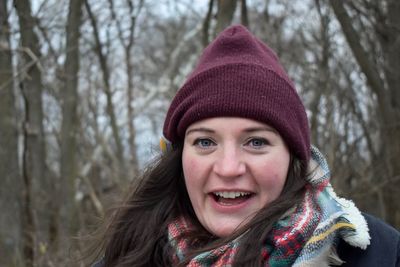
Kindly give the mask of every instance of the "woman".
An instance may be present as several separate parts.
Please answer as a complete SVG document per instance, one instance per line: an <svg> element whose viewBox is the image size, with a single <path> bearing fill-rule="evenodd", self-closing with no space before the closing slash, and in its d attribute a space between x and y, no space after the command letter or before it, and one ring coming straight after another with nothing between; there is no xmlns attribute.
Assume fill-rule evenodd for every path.
<svg viewBox="0 0 400 267"><path fill-rule="evenodd" d="M352 202L336 196L329 183L329 170L323 156L310 145L310 134L305 109L290 79L281 66L274 52L242 26L232 26L223 31L204 51L197 66L174 98L168 111L164 125L164 138L160 145L164 151L159 160L147 169L124 204L110 223L104 244L104 258L96 266L333 266L399 266L399 232L374 218L362 215Z"/></svg>

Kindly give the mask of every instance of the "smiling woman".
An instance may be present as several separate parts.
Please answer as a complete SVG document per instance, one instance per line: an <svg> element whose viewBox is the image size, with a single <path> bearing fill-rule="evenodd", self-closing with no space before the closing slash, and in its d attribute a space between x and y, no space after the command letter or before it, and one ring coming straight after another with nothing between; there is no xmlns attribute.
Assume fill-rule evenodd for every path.
<svg viewBox="0 0 400 267"><path fill-rule="evenodd" d="M148 168L135 185L127 199L111 220L103 242L104 257L96 266L280 266L398 266L400 237L397 231L369 215L363 216L351 201L337 197L329 182L330 174L326 161L320 152L310 145L310 134L305 109L291 81L272 50L241 25L228 27L206 48L197 66L173 99L165 119L161 147L164 151L156 162Z"/></svg>
<svg viewBox="0 0 400 267"><path fill-rule="evenodd" d="M248 222L260 210L276 199L280 195L286 180L290 159L289 151L284 141L276 131L267 125L250 119L230 117L218 117L200 121L192 124L186 132L182 158L183 172L188 193L197 218L204 228L212 234L219 237L227 237L242 225Z"/></svg>

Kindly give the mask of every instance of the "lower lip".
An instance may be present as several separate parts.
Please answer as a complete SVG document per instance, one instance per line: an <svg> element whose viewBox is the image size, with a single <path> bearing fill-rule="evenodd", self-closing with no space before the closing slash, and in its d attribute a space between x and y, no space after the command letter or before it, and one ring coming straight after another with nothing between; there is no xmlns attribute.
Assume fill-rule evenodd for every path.
<svg viewBox="0 0 400 267"><path fill-rule="evenodd" d="M213 195L208 195L208 197L210 200L212 208L216 210L217 212L226 213L233 213L238 212L246 208L250 203L253 198L253 196L250 197L239 203L235 204L224 204L217 201Z"/></svg>

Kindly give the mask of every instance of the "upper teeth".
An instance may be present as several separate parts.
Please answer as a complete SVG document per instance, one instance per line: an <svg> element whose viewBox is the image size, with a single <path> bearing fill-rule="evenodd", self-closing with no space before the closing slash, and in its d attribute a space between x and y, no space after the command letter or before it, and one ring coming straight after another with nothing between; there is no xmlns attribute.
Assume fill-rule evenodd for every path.
<svg viewBox="0 0 400 267"><path fill-rule="evenodd" d="M214 194L220 197L227 198L232 198L230 199L243 196L248 195L251 193L243 192L215 192Z"/></svg>

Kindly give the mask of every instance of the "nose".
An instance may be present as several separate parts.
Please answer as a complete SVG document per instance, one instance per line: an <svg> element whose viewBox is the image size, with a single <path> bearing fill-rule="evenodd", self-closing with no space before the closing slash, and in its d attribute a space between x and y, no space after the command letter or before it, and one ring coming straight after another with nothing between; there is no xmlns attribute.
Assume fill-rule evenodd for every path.
<svg viewBox="0 0 400 267"><path fill-rule="evenodd" d="M213 170L218 176L223 177L238 177L242 175L246 172L246 165L241 156L240 149L236 149L235 147L228 147L223 149L222 149L218 159L214 162Z"/></svg>

